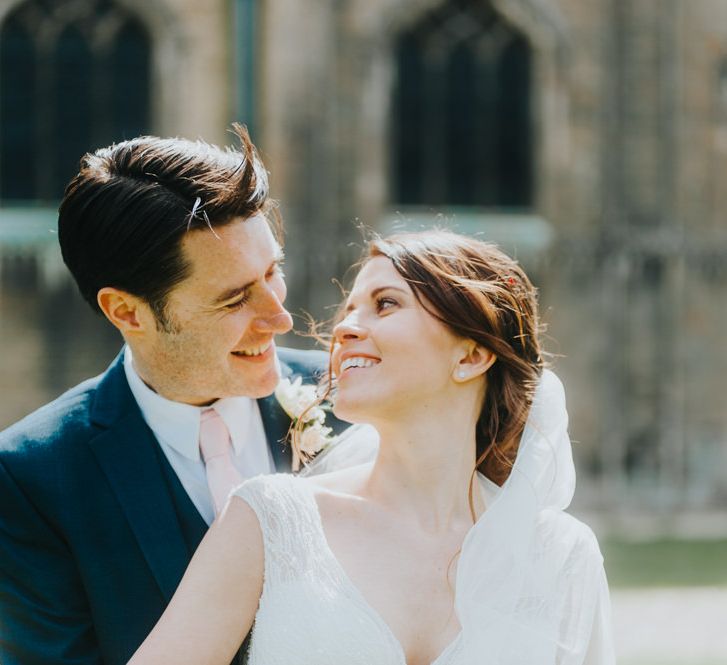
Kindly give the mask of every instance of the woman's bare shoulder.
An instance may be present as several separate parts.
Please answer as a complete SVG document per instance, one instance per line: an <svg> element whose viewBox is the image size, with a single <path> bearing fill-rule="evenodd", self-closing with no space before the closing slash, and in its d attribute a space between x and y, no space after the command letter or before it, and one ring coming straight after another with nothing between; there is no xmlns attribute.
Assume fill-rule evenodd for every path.
<svg viewBox="0 0 727 665"><path fill-rule="evenodd" d="M308 484L315 494L325 493L338 494L352 496L360 496L363 487L371 472L373 464L370 462L354 466L317 475L307 476L300 481Z"/></svg>

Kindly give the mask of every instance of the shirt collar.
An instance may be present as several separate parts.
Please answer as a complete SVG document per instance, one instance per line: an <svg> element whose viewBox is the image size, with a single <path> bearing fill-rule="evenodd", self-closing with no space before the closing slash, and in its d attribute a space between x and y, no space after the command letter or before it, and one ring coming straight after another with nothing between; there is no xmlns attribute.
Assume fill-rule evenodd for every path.
<svg viewBox="0 0 727 665"><path fill-rule="evenodd" d="M229 430L235 454L239 454L248 438L251 421L257 410L257 401L249 397L237 396L220 399L208 406L200 407L170 400L157 393L142 380L133 365L133 357L131 349L127 346L124 352L124 369L129 386L146 422L159 441L171 447L184 456L194 461L201 461L199 446L200 417L203 409L214 408L222 418Z"/></svg>

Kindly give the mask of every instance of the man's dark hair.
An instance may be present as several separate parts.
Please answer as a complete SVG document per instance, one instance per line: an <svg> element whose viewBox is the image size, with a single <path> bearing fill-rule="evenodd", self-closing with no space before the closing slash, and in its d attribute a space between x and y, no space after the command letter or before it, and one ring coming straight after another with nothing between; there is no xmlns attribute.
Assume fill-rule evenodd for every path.
<svg viewBox="0 0 727 665"><path fill-rule="evenodd" d="M59 240L64 261L73 275L84 299L98 312L97 293L102 287L114 287L143 298L153 311L161 330L172 327L164 309L171 289L187 277L191 266L182 253L182 237L191 229L221 226L239 218L246 218L260 212L266 215L277 235L279 222L274 204L268 197L267 174L245 127L235 124L233 130L240 140L240 149L222 149L202 141L146 136L122 142L82 156L79 172L67 186L59 211Z"/></svg>

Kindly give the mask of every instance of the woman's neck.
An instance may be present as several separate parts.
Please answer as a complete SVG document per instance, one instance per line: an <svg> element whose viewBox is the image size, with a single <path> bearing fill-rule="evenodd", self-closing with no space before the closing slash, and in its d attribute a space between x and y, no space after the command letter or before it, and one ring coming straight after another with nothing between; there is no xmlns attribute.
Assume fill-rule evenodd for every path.
<svg viewBox="0 0 727 665"><path fill-rule="evenodd" d="M364 489L368 495L388 509L400 511L404 517L416 520L425 530L442 531L461 527L463 520L471 524L472 518L470 507L470 480L474 483L473 499L476 515L485 508L478 489L477 478L472 479L476 457L476 416L462 403L446 410L435 409L428 412L441 413L442 417L433 417L420 413L407 418L398 417L395 422L385 422L375 424L381 439L379 451Z"/></svg>

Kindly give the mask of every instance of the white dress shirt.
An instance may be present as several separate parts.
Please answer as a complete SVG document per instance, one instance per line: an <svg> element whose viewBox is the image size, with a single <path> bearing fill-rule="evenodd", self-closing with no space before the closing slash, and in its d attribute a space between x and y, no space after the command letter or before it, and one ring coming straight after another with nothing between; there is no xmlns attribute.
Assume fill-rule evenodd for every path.
<svg viewBox="0 0 727 665"><path fill-rule="evenodd" d="M248 397L231 397L218 400L209 406L199 407L169 400L154 391L142 381L134 367L131 349L127 345L124 356L124 369L129 386L145 421L155 436L163 452L188 495L208 525L214 520L214 507L207 483L204 462L199 451L199 434L201 411L207 408L214 408L228 427L234 452L233 461L236 468L245 479L262 473L272 473L275 469L274 462L267 443L262 420L256 400Z"/></svg>

